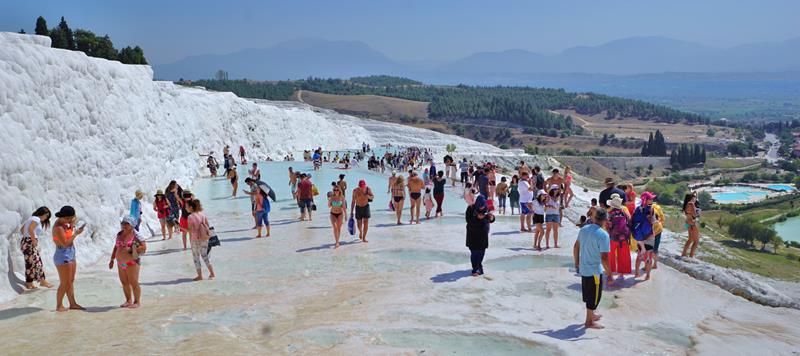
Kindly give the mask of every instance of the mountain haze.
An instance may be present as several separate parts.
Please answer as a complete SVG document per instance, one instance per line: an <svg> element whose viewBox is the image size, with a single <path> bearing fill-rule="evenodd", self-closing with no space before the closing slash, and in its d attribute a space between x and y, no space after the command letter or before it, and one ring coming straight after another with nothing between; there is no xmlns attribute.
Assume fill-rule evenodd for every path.
<svg viewBox="0 0 800 356"><path fill-rule="evenodd" d="M332 41L317 39L299 39L281 43L272 47L260 49L246 49L223 55L204 55L192 56L170 64L154 66L155 77L159 79L176 80L180 78L192 79L211 78L218 69L227 71L230 78L267 80L296 79L310 76L327 77L348 77L371 74L396 74L400 65L362 42L350 41Z"/></svg>
<svg viewBox="0 0 800 356"><path fill-rule="evenodd" d="M266 80L298 79L310 76L345 78L355 76L377 74L403 75L433 83L439 78L449 77L461 80L478 78L488 74L530 74L585 73L628 75L632 74L674 72L763 72L800 70L800 38L776 42L755 43L726 48L717 48L691 42L661 37L631 37L593 46L579 46L570 48L556 54L542 54L520 49L513 49L495 52L482 52L435 66L423 65L424 61L399 63L360 41L333 41L318 39L303 39L288 41L269 48L247 49L224 55L201 55L188 57L175 63L153 66L157 78L175 80L179 78L193 79L210 78L219 68L228 71L230 78Z"/></svg>

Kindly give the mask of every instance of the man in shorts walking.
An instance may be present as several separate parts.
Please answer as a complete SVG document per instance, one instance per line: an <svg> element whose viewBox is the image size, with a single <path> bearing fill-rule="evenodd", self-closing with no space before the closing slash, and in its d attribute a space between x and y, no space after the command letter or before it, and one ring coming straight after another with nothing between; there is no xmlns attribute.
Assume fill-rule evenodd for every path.
<svg viewBox="0 0 800 356"><path fill-rule="evenodd" d="M360 180L357 188L353 190L351 206L351 215L354 216L357 222L357 227L359 234L359 239L364 243L368 242L366 238L369 220L371 216L369 203L374 199L373 193L369 187L367 187L365 180Z"/></svg>
<svg viewBox="0 0 800 356"><path fill-rule="evenodd" d="M597 322L603 317L595 312L601 299L604 279L603 274L610 278L611 270L608 257L610 241L609 235L602 227L607 223L607 212L603 209L598 209L595 213L593 222L582 227L573 248L573 255L575 266L581 277L582 297L586 307L586 313L585 328L603 329ZM609 284L614 282L609 278Z"/></svg>

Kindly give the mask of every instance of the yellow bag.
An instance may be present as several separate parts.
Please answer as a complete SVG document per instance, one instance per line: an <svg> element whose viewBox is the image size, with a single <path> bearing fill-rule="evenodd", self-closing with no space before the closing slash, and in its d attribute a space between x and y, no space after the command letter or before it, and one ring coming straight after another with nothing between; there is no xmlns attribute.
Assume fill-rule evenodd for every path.
<svg viewBox="0 0 800 356"><path fill-rule="evenodd" d="M634 239L632 235L631 236L629 239L629 244L630 252L633 253L637 253L638 249L638 245L636 240Z"/></svg>
<svg viewBox="0 0 800 356"><path fill-rule="evenodd" d="M319 195L319 191L317 187L315 186L317 185L312 185L312 194L313 196L317 196Z"/></svg>

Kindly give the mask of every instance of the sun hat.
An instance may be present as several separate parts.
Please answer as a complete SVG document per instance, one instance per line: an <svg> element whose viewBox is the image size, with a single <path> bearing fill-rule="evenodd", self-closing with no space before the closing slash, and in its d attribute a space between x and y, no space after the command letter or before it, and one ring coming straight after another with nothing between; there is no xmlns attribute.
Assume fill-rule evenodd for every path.
<svg viewBox="0 0 800 356"><path fill-rule="evenodd" d="M75 210L73 207L69 206L64 206L54 215L58 218L71 217L75 216Z"/></svg>
<svg viewBox="0 0 800 356"><path fill-rule="evenodd" d="M622 199L619 194L611 194L611 199L607 200L607 205L613 208L617 208L618 209L622 207L622 203L623 203Z"/></svg>
<svg viewBox="0 0 800 356"><path fill-rule="evenodd" d="M648 191L642 192L640 196L642 201L653 200L656 198L656 195Z"/></svg>
<svg viewBox="0 0 800 356"><path fill-rule="evenodd" d="M136 221L133 217L129 215L126 215L121 218L121 223L129 224L132 227L136 225Z"/></svg>
<svg viewBox="0 0 800 356"><path fill-rule="evenodd" d="M610 177L606 177L604 182L606 185L610 184L614 184L615 182L614 178Z"/></svg>
<svg viewBox="0 0 800 356"><path fill-rule="evenodd" d="M157 197L160 196L164 196L163 190L159 189L155 192L157 193L153 196Z"/></svg>
<svg viewBox="0 0 800 356"><path fill-rule="evenodd" d="M550 185L549 191L550 190L555 190L559 189L559 185L557 184L554 184Z"/></svg>

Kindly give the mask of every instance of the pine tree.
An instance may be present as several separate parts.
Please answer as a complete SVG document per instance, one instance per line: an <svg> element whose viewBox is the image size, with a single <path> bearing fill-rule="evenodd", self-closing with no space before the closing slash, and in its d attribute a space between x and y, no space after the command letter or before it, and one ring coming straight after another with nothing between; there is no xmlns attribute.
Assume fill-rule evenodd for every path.
<svg viewBox="0 0 800 356"><path fill-rule="evenodd" d="M45 36L49 36L49 32L47 27L46 20L41 16L39 16L36 21L35 34L38 35Z"/></svg>
<svg viewBox="0 0 800 356"><path fill-rule="evenodd" d="M650 156L650 152L647 141L642 145L641 154L642 157L646 157Z"/></svg>
<svg viewBox="0 0 800 356"><path fill-rule="evenodd" d="M49 31L49 35L51 38L51 47L55 48L59 48L72 50L76 50L75 41L72 30L68 26L63 16L58 26L54 28Z"/></svg>
<svg viewBox="0 0 800 356"><path fill-rule="evenodd" d="M655 134L654 141L654 147L652 148L654 156L667 156L667 149L665 140L663 134L658 129Z"/></svg>
<svg viewBox="0 0 800 356"><path fill-rule="evenodd" d="M657 148L654 141L654 137L652 132L650 132L646 147L649 149L645 152L647 156L651 156L658 155L656 154L658 153L653 150Z"/></svg>

